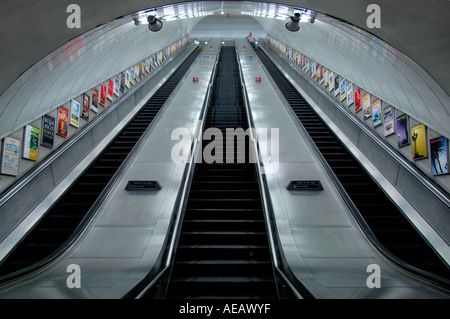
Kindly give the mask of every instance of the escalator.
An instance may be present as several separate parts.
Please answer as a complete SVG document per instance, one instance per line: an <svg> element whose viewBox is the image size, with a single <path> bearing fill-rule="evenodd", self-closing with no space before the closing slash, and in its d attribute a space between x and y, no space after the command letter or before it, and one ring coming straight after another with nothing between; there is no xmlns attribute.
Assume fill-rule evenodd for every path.
<svg viewBox="0 0 450 319"><path fill-rule="evenodd" d="M243 101L242 92L234 47L222 47L212 92L211 101L207 111L204 129L219 128L223 135L223 157L210 164L206 162L196 164L172 271L166 297L170 299L219 298L277 298L276 290L258 182L256 178L256 165L249 162L249 138L245 137L245 153L238 149L239 137L235 137L232 151L226 152L227 143L225 136L226 128L241 128L245 131L249 126ZM203 149L215 141L203 140ZM218 152L220 147L216 147L214 152ZM215 157L219 153L212 152Z"/></svg>
<svg viewBox="0 0 450 319"><path fill-rule="evenodd" d="M294 87L260 48L256 53L284 96L295 114L322 154L328 164L357 208L363 219L377 239L385 248L402 261L414 267L432 274L432 278L436 279L435 275L439 276L438 281L448 282L450 278L450 271L446 265L402 213L353 156L303 98Z"/></svg>
<svg viewBox="0 0 450 319"><path fill-rule="evenodd" d="M191 53L181 65L147 102L136 115L102 152L66 192L50 209L39 222L12 252L0 266L0 281L9 279L13 272L20 271L28 267L33 267L66 245L64 245L73 235L82 222L87 222L90 216L86 216L90 209L145 131L149 126L182 78L197 57L202 48L199 47Z"/></svg>

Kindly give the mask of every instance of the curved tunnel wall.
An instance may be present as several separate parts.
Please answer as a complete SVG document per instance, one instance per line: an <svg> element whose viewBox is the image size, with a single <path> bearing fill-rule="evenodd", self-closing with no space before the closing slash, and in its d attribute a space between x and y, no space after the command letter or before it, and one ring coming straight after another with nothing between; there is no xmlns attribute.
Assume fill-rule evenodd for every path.
<svg viewBox="0 0 450 319"><path fill-rule="evenodd" d="M410 59L368 33L340 22L324 22L316 20L315 24L301 23L300 31L293 33L286 30L283 21L255 17L264 27L267 32L284 43L346 78L386 102L394 106L438 132L448 137L450 136L450 108L450 98L434 79Z"/></svg>
<svg viewBox="0 0 450 319"><path fill-rule="evenodd" d="M133 22L116 21L107 25L95 29L75 39L58 49L25 72L0 98L0 138L4 137L75 97L105 80L151 55L187 35L199 18L165 23L163 29L159 32L150 32L146 25L135 26Z"/></svg>

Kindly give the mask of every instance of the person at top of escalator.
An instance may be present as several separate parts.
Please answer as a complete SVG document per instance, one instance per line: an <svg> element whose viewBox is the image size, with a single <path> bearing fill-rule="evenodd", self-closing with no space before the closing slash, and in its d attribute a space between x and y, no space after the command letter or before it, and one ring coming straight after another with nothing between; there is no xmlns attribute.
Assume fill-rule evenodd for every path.
<svg viewBox="0 0 450 319"><path fill-rule="evenodd" d="M253 37L251 31L248 36L246 38L247 42L249 42L253 49L255 49L256 43L256 39Z"/></svg>

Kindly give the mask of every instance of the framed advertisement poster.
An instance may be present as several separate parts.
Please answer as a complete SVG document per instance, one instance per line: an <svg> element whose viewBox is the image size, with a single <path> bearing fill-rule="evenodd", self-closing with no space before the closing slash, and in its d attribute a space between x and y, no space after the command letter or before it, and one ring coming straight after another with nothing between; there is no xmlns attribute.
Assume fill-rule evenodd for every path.
<svg viewBox="0 0 450 319"><path fill-rule="evenodd" d="M120 92L123 93L124 93L125 89L125 76L123 72L121 73L120 86Z"/></svg>
<svg viewBox="0 0 450 319"><path fill-rule="evenodd" d="M130 88L131 74L129 70L126 70L125 77L125 85L128 89Z"/></svg>
<svg viewBox="0 0 450 319"><path fill-rule="evenodd" d="M66 108L62 107L59 107L58 110L58 125L57 134L64 137L67 137L68 131L68 126L69 112Z"/></svg>
<svg viewBox="0 0 450 319"><path fill-rule="evenodd" d="M30 125L26 125L24 128L23 143L23 147L22 158L31 160L36 161L38 157L39 132L40 132L39 128Z"/></svg>
<svg viewBox="0 0 450 319"><path fill-rule="evenodd" d="M334 88L334 74L332 71L329 76L329 92L331 92Z"/></svg>
<svg viewBox="0 0 450 319"><path fill-rule="evenodd" d="M79 103L77 101L73 100L71 100L71 107L70 124L75 127L79 127L80 115L81 108Z"/></svg>
<svg viewBox="0 0 450 319"><path fill-rule="evenodd" d="M329 88L329 76L328 71L329 73L328 69L325 69L324 76L324 88L327 89Z"/></svg>
<svg viewBox="0 0 450 319"><path fill-rule="evenodd" d="M138 82L140 78L140 76L139 67L137 63L134 67L135 73L135 74L134 78L136 82Z"/></svg>
<svg viewBox="0 0 450 319"><path fill-rule="evenodd" d="M448 174L448 142L447 137L442 136L430 139L430 147L431 165L431 169L432 175L437 175Z"/></svg>
<svg viewBox="0 0 450 319"><path fill-rule="evenodd" d="M320 73L319 77L320 83L321 85L324 81L324 68L322 65L320 68L319 75Z"/></svg>
<svg viewBox="0 0 450 319"><path fill-rule="evenodd" d="M106 86L102 83L100 87L100 103L102 106L106 106Z"/></svg>
<svg viewBox="0 0 450 319"><path fill-rule="evenodd" d="M372 111L370 100L370 93L366 93L363 97L362 102L363 116L364 120L365 120L371 117L371 109Z"/></svg>
<svg viewBox="0 0 450 319"><path fill-rule="evenodd" d="M342 79L340 83L340 101L343 101L346 97L346 83L345 79Z"/></svg>
<svg viewBox="0 0 450 319"><path fill-rule="evenodd" d="M81 117L85 119L85 120L89 120L90 101L90 96L84 93L82 96L82 108Z"/></svg>
<svg viewBox="0 0 450 319"><path fill-rule="evenodd" d="M54 144L54 140L56 121L54 117L48 115L44 115L42 118L42 132L41 145L51 148L53 148Z"/></svg>
<svg viewBox="0 0 450 319"><path fill-rule="evenodd" d="M390 135L394 133L395 132L394 119L394 109L391 107L389 107L384 110L383 124L384 122L384 135L385 137Z"/></svg>
<svg viewBox="0 0 450 319"><path fill-rule="evenodd" d="M359 112L362 108L361 101L361 88L359 88L355 90L354 97L355 109L355 113Z"/></svg>
<svg viewBox="0 0 450 319"><path fill-rule="evenodd" d="M340 92L339 87L339 76L336 75L334 81L335 96L337 96L339 93Z"/></svg>
<svg viewBox="0 0 450 319"><path fill-rule="evenodd" d="M408 115L405 114L400 116L396 118L397 130L397 143L398 147L402 147L406 145L410 144L409 137L409 120Z"/></svg>
<svg viewBox="0 0 450 319"><path fill-rule="evenodd" d="M17 176L18 174L19 168L20 140L14 139L9 137L5 137L3 141L2 154L1 162L0 173L6 175Z"/></svg>
<svg viewBox="0 0 450 319"><path fill-rule="evenodd" d="M353 99L354 97L353 88L353 84L351 83L350 82L347 86L347 106L349 106L354 103Z"/></svg>
<svg viewBox="0 0 450 319"><path fill-rule="evenodd" d="M135 71L134 67L131 67L130 72L130 82L133 86L135 82Z"/></svg>
<svg viewBox="0 0 450 319"><path fill-rule="evenodd" d="M427 151L427 135L426 128L424 124L421 124L411 128L412 151L413 158L414 160L418 160L429 157L428 156Z"/></svg>
<svg viewBox="0 0 450 319"><path fill-rule="evenodd" d="M377 127L382 124L381 105L381 101L379 98L372 103L372 110L373 122L373 126L374 128Z"/></svg>
<svg viewBox="0 0 450 319"><path fill-rule="evenodd" d="M111 101L113 101L114 82L110 79L108 79L108 85L107 98Z"/></svg>
<svg viewBox="0 0 450 319"><path fill-rule="evenodd" d="M119 96L120 84L120 80L118 76L115 76L114 79L114 96L115 94L118 98Z"/></svg>
<svg viewBox="0 0 450 319"><path fill-rule="evenodd" d="M93 109L93 112L98 113L99 98L99 94L98 90L94 88L92 91L91 108L92 111Z"/></svg>

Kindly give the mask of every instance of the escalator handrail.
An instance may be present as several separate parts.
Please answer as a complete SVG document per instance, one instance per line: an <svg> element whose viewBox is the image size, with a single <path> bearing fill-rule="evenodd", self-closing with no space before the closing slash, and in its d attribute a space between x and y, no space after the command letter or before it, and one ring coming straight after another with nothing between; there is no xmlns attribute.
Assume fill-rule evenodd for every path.
<svg viewBox="0 0 450 319"><path fill-rule="evenodd" d="M57 249L51 254L42 260L34 264L24 268L2 276L0 276L0 284L8 283L15 279L50 266L53 261L55 261L63 255L72 246L86 229L91 220L105 200L114 188L127 167L132 163L132 160L153 130L181 86L189 71L193 67L194 63L193 62L163 105L161 106L160 110L144 132L133 148L124 160L121 165L88 211L70 237ZM175 71L179 68L186 59L184 59L175 67ZM190 56L195 49L194 47L189 53L186 58ZM144 103L142 107L144 107L146 103Z"/></svg>
<svg viewBox="0 0 450 319"><path fill-rule="evenodd" d="M249 132L251 144L253 148L253 154L257 170L258 185L260 185L260 189L264 215L268 237L269 244L273 267L282 278L284 282L288 285L295 297L299 299L310 298L308 299L314 298L313 294L300 282L296 283L300 286L299 290L292 282L281 268L281 263L275 243L275 237L274 232L276 228L271 221L272 220L269 215L269 211L273 211L269 202L268 196L266 192L267 184L266 180L262 177L263 174L260 168L264 166L261 160L259 150L259 146L255 137L252 129L250 129ZM237 50L236 48L236 55L239 68L239 73L243 96L244 105L246 110L247 118L250 127L255 128L254 122L249 103L247 88L244 79L242 68Z"/></svg>
<svg viewBox="0 0 450 319"><path fill-rule="evenodd" d="M166 249L163 261L163 268L150 278L144 278L136 287L140 286L144 283L144 288L140 289L133 297L133 289L125 297L131 296L135 299L142 299L155 285L158 281L162 279L171 268L173 264L178 241L181 231L184 210L189 196L189 190L195 167L199 150L201 153L201 146L203 130L205 123L206 110L210 102L211 93L219 59L221 45L218 46L218 51L208 84L206 94L198 120L200 124L194 136L191 147L189 157L183 176L184 183L175 204L174 209L175 215L171 227L171 232L168 239L169 243Z"/></svg>
<svg viewBox="0 0 450 319"><path fill-rule="evenodd" d="M415 267L406 263L394 255L383 246L375 236L372 231L363 218L355 205L332 170L328 163L302 124L296 116L283 94L264 65L258 57L257 58L271 83L279 96L289 115L293 118L297 128L314 151L317 157L323 166L328 175L342 197L347 206L357 222L363 233L369 240L370 243L379 251L397 266L410 272L416 279L423 280L432 285L434 285L441 289L448 290L450 286L450 280Z"/></svg>

